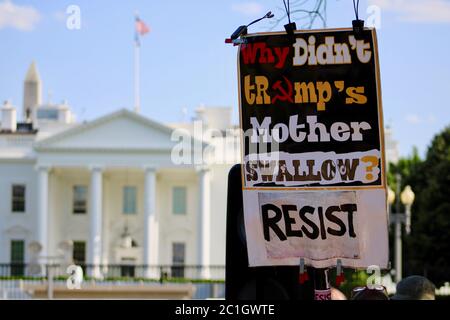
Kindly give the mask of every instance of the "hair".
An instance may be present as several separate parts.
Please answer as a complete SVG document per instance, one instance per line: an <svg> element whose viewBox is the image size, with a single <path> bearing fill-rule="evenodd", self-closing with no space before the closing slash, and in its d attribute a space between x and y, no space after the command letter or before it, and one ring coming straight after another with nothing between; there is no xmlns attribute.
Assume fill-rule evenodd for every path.
<svg viewBox="0 0 450 320"><path fill-rule="evenodd" d="M372 289L366 287L362 290L358 292L353 296L351 300L389 300L389 298L385 291L378 290Z"/></svg>
<svg viewBox="0 0 450 320"><path fill-rule="evenodd" d="M396 293L391 299L398 300L435 300L435 285L431 281L424 277L415 275L403 279L397 284L397 288Z"/></svg>

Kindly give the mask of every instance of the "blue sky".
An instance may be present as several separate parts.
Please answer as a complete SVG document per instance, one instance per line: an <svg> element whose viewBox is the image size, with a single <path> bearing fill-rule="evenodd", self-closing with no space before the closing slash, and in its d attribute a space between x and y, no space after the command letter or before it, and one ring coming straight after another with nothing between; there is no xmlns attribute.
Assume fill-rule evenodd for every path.
<svg viewBox="0 0 450 320"><path fill-rule="evenodd" d="M22 106L22 82L30 62L35 59L44 85L44 101L51 90L53 103L66 98L80 120L88 120L121 108L133 108L133 52L134 12L138 11L152 31L142 39L141 86L142 114L163 122L176 122L183 119L182 108L187 108L189 118L199 105L212 106L234 106L234 119L237 121L237 100L236 47L224 44L224 39L230 35L238 25L245 24L271 10L278 17L282 17L282 0L226 1L197 0L187 1L122 1L42 0L38 1L0 0L0 100L12 99L14 105ZM375 4L380 10L378 35L385 123L390 124L394 130L394 137L399 140L401 155L408 155L415 144L422 155L434 135L450 123L450 104L447 96L450 90L450 0L372 0L360 2L360 17L368 19L367 7ZM352 0L327 0L327 27L349 27L354 17ZM66 10L69 5L78 5L81 11L81 29L69 30L66 26ZM267 31L274 27L268 22L261 22L249 31ZM272 30L282 30L285 20ZM318 22L315 27L323 27Z"/></svg>

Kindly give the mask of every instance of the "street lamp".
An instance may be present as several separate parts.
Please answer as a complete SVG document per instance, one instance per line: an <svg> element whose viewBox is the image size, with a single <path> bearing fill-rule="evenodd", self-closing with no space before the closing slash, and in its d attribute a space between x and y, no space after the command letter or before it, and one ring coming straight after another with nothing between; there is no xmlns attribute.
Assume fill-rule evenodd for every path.
<svg viewBox="0 0 450 320"><path fill-rule="evenodd" d="M393 203L394 203L396 196L394 191L389 187L388 188L388 202L390 206L389 207L389 213L391 209L390 208Z"/></svg>
<svg viewBox="0 0 450 320"><path fill-rule="evenodd" d="M405 230L407 234L410 234L411 228L411 207L415 197L414 193L409 185L405 187L401 194L400 191L401 177L397 174L397 195L399 192L401 196L396 196L396 193L392 189L388 188L388 201L391 208L396 198L397 199L396 206L396 214L392 214L392 209L390 216L390 223L395 223L395 279L397 283L402 280L402 247L401 226L403 222L405 225ZM400 201L405 207L405 213L400 213Z"/></svg>
<svg viewBox="0 0 450 320"><path fill-rule="evenodd" d="M409 185L407 185L401 194L401 201L404 205L406 210L406 216L405 229L407 234L410 234L411 228L411 207L413 202L415 198L415 194L414 193Z"/></svg>

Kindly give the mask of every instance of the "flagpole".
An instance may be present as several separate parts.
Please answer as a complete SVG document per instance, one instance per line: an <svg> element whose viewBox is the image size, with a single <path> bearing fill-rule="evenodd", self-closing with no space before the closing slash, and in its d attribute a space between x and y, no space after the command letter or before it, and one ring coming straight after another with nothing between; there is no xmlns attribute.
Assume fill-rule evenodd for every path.
<svg viewBox="0 0 450 320"><path fill-rule="evenodd" d="M136 113L140 113L140 46L138 42L138 35L136 35L134 53L134 98L135 106L134 108Z"/></svg>
<svg viewBox="0 0 450 320"><path fill-rule="evenodd" d="M139 33L136 24L138 20L139 22L139 17L138 12L135 12L135 28L134 51L134 111L137 113L141 112L140 111L140 44Z"/></svg>

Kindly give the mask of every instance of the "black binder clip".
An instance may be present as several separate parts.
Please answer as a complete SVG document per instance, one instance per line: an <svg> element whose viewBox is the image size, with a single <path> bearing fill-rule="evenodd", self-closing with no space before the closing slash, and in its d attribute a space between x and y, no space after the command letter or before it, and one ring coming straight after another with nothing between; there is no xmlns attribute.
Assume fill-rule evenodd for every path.
<svg viewBox="0 0 450 320"><path fill-rule="evenodd" d="M360 20L358 19L352 21L353 29L354 34L356 39L361 39L364 29L364 20Z"/></svg>
<svg viewBox="0 0 450 320"><path fill-rule="evenodd" d="M297 30L296 23L294 22L290 22L292 23L289 23L285 25L284 26L285 29L288 35L292 36L294 35L294 31Z"/></svg>
<svg viewBox="0 0 450 320"><path fill-rule="evenodd" d="M247 26L245 25L241 25L236 29L230 37L230 38L225 39L225 43L234 43L239 37L244 36L247 34Z"/></svg>
<svg viewBox="0 0 450 320"><path fill-rule="evenodd" d="M284 26L284 27L288 36L289 41L293 43L295 42L295 40L294 31L297 30L296 24L295 22L291 22L285 25Z"/></svg>

